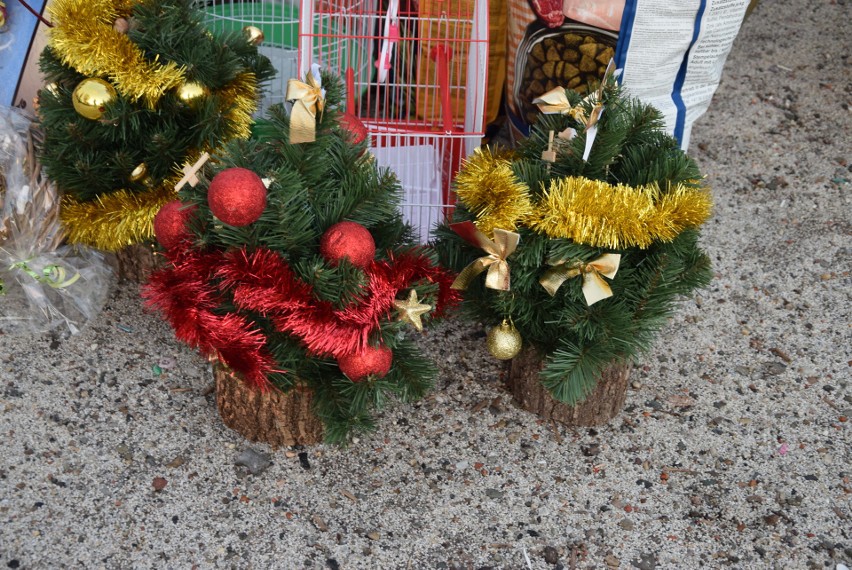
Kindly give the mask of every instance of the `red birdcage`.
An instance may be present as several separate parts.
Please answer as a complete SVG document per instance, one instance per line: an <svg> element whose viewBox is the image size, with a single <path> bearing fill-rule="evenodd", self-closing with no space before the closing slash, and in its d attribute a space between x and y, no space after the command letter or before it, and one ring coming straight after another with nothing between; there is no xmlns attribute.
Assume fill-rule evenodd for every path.
<svg viewBox="0 0 852 570"><path fill-rule="evenodd" d="M303 77L313 63L346 78L347 111L359 117L370 133L372 150L379 165L391 168L398 176L404 189L403 216L417 229L422 243L428 240L430 230L449 213L454 204L451 182L463 159L481 144L485 107L488 40L488 8L486 0L303 0L300 11L299 76Z"/></svg>

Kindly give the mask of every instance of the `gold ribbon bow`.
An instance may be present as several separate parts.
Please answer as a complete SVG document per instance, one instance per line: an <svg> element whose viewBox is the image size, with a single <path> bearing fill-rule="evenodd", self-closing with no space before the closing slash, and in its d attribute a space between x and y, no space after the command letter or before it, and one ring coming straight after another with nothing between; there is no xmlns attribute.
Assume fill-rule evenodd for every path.
<svg viewBox="0 0 852 570"><path fill-rule="evenodd" d="M565 88L561 87L557 87L532 100L532 103L537 105L542 113L547 114L558 114L569 115L578 120L582 121L581 116L584 116L584 110L579 106L573 107L569 101L565 93Z"/></svg>
<svg viewBox="0 0 852 570"><path fill-rule="evenodd" d="M611 288L602 276L613 279L619 267L621 254L607 253L588 263L578 261L569 265L565 265L565 259L551 264L555 266L548 269L540 279L540 283L550 295L554 296L561 285L568 279L581 275L583 279L582 288L586 302L590 306L597 302L613 295Z"/></svg>
<svg viewBox="0 0 852 570"><path fill-rule="evenodd" d="M537 105L542 113L549 114L561 114L568 115L584 125L584 130L587 135L583 159L584 161L588 160L597 132L597 124L604 110L603 97L605 87L621 74L621 70L615 68L614 60L610 59L600 83L595 92L591 93L584 98L582 103L572 107L565 93L565 88L557 87L536 98L532 102ZM560 133L560 137L569 140L576 134L574 129L569 128ZM583 104L589 104L593 107L587 116Z"/></svg>
<svg viewBox="0 0 852 570"><path fill-rule="evenodd" d="M596 136L596 125L603 111L603 106L599 98L595 101L588 95L582 102L587 103L592 103L591 113L587 116L582 103L572 107L565 93L565 88L558 87L533 100L533 103L538 105L541 112L547 114L557 114L569 115L575 120L584 124L584 130L587 134L586 147L584 152L583 161L588 160L592 145ZM559 139L572 140L576 134L575 129L569 127L559 133Z"/></svg>
<svg viewBox="0 0 852 570"><path fill-rule="evenodd" d="M469 243L484 250L488 255L476 259L462 270L451 286L452 289L465 290L474 278L487 269L485 286L492 289L507 291L510 287L510 279L509 266L506 260L516 249L520 238L518 233L500 229L493 229L494 240L489 239L485 234L478 230L472 222L467 221L450 225L450 228Z"/></svg>
<svg viewBox="0 0 852 570"><path fill-rule="evenodd" d="M324 104L323 93L320 82L312 72L307 72L304 83L295 78L288 81L286 97L287 101L294 101L290 121L290 143L295 144L316 141L316 116L318 111L322 115Z"/></svg>
<svg viewBox="0 0 852 570"><path fill-rule="evenodd" d="M592 104L592 109L588 117L581 103L573 107L565 94L566 88L557 87L534 99L532 103L537 105L543 114L560 114L572 116L575 120L584 123L585 130L589 130L597 123L603 110L603 93L605 88L614 78L619 76L622 71L615 69L614 60L611 59L597 89L583 99L583 103Z"/></svg>

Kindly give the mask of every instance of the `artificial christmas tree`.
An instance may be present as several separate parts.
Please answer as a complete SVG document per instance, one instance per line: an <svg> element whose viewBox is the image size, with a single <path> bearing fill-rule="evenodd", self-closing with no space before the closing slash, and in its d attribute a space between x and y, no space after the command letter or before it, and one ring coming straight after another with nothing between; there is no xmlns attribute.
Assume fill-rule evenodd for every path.
<svg viewBox="0 0 852 570"><path fill-rule="evenodd" d="M224 153L204 165L197 186L186 185L179 193L183 206L165 206L164 237L159 237L169 264L155 271L145 287L145 297L174 326L177 337L217 360L217 402L224 421L248 438L280 445L315 442L323 432L326 441L344 441L353 430L372 427L371 410L382 405L390 394L409 400L424 394L437 370L413 345L411 336L460 298L450 287L455 275L437 266L432 252L414 244L411 228L403 224L398 208L401 186L392 172L378 168L364 141L356 143L337 108L342 89L336 77L323 77L324 90L313 74L306 83L297 82L304 97L291 113L309 112L310 126L300 120L298 139L310 142L292 143L297 121L278 105L257 128L257 138L229 143ZM220 202L220 191L244 201L243 189L255 197L258 179L265 190L262 212L228 223L230 199Z"/></svg>
<svg viewBox="0 0 852 570"><path fill-rule="evenodd" d="M710 261L698 246L698 226L710 215L711 201L697 166L664 131L660 112L622 94L610 69L602 85L587 97L558 87L536 101L544 112L528 137L515 152L478 151L463 167L454 184L460 201L452 222L438 228L438 248L443 263L462 272L453 287L464 289L466 313L495 327L488 334L489 348L497 358L510 359L509 386L519 404L546 417L583 426L605 422L621 409L624 400L630 361L650 345L657 331L671 313L677 298L710 281Z"/></svg>
<svg viewBox="0 0 852 570"><path fill-rule="evenodd" d="M249 137L260 85L274 74L269 60L259 54L251 34L228 33L215 36L204 27L201 14L189 0L55 0L49 9L53 25L49 44L39 61L48 85L39 92L39 118L46 137L39 153L47 173L65 195L61 215L70 241L113 252L153 237L153 218L163 205L175 199L174 185L181 178L180 165L193 162L203 153L217 149L225 140Z"/></svg>

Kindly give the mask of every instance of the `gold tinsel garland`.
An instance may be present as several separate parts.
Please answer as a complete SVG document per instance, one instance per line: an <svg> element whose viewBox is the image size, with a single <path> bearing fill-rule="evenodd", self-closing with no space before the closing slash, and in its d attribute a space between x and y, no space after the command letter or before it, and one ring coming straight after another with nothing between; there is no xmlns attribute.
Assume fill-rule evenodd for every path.
<svg viewBox="0 0 852 570"><path fill-rule="evenodd" d="M244 72L239 74L229 83L216 92L223 102L219 107L230 123L230 127L233 137L247 139L251 136L252 115L257 109L257 82L253 72Z"/></svg>
<svg viewBox="0 0 852 570"><path fill-rule="evenodd" d="M138 243L153 237L153 219L162 206L177 198L174 189L175 179L169 179L163 186L141 193L133 193L126 190L122 190L99 197L92 201L81 202L68 195L63 196L60 217L68 233L68 242L84 244L106 251L116 251L126 246Z"/></svg>
<svg viewBox="0 0 852 570"><path fill-rule="evenodd" d="M671 241L685 229L700 225L711 215L712 201L708 191L679 184L664 192L656 185L634 187L623 185L612 185L605 182L578 177L568 177L553 181L526 221L527 227L553 238L568 238L578 243L609 249L622 249L630 247L646 248L656 241Z"/></svg>
<svg viewBox="0 0 852 570"><path fill-rule="evenodd" d="M708 190L679 184L665 191L654 185L634 187L579 177L568 177L553 181L538 203L533 203L528 187L517 179L511 169L510 156L493 154L488 149L476 151L464 164L455 181L457 195L476 217L476 227L489 236L495 228L516 228L519 224L552 238L566 238L589 246L613 249L635 247L646 248L656 241L671 241L685 229L702 224L711 215L712 201Z"/></svg>
<svg viewBox="0 0 852 570"><path fill-rule="evenodd" d="M528 186L516 178L511 168L510 154L496 154L486 148L476 150L472 156L466 160L455 181L456 193L472 213L476 215L476 224L479 230L490 236L495 228L514 230L518 224L532 212L532 205Z"/></svg>
<svg viewBox="0 0 852 570"><path fill-rule="evenodd" d="M113 24L117 18L130 16L134 2L127 0L54 0L49 9L52 17L57 24L50 31L50 44L64 63L74 68L83 75L107 77L120 94L134 101L143 100L148 107L153 109L166 91L183 85L186 81L185 70L172 62L165 64L148 61L143 53L126 35L115 30ZM250 137L251 116L257 107L257 83L253 72L239 73L234 80L217 91L220 103L219 109L231 122L234 136L245 138Z"/></svg>
<svg viewBox="0 0 852 570"><path fill-rule="evenodd" d="M133 3L126 0L55 0L48 9L55 26L49 30L51 46L65 64L88 76L106 76L120 93L134 101L143 99L150 108L154 108L158 100L167 91L185 82L185 70L172 62L164 64L148 61L142 52L126 35L114 29L113 25L117 17L129 17Z"/></svg>

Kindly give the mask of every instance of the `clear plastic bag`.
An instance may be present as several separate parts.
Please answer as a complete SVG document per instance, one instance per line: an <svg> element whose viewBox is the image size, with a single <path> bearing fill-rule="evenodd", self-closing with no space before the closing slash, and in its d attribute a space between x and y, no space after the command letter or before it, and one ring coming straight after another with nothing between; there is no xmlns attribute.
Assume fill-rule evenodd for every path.
<svg viewBox="0 0 852 570"><path fill-rule="evenodd" d="M62 246L63 234L59 219L59 199L55 187L44 177L35 159L32 122L18 110L0 105L0 333L43 332L56 329L59 334L74 334L100 311L107 295L112 273L101 254L88 248Z"/></svg>

